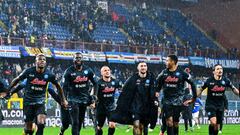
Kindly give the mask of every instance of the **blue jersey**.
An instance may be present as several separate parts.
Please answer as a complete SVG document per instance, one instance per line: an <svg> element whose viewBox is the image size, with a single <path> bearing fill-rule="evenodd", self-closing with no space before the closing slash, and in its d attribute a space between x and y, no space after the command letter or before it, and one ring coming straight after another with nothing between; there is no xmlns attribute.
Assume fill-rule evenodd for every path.
<svg viewBox="0 0 240 135"><path fill-rule="evenodd" d="M45 95L47 86L49 82L53 83L55 85L59 82L55 79L55 75L48 70L46 69L43 73L39 73L36 71L36 67L32 67L30 68L29 68L24 71L19 75L19 79L22 81L26 79L25 85L24 103L26 105L43 104L45 103Z"/></svg>
<svg viewBox="0 0 240 135"><path fill-rule="evenodd" d="M81 71L78 71L74 66L70 66L69 68L65 70L62 81L63 83L63 87L64 93L67 93L67 97L68 101L73 102L86 104L89 102L90 92L89 93L90 85L90 81L94 86L98 84L97 83L96 78L91 68L88 67L83 65Z"/></svg>
<svg viewBox="0 0 240 135"><path fill-rule="evenodd" d="M60 102L60 97L58 95L55 91L52 83L49 83L47 87L48 89L47 90L49 93L54 99L56 101L60 104L61 100ZM27 83L27 79L26 79L20 83L21 89L25 87Z"/></svg>
<svg viewBox="0 0 240 135"><path fill-rule="evenodd" d="M194 107L192 111L192 113L195 113L199 111L201 107L202 105L203 107L202 100L201 102L200 98L197 98L195 102Z"/></svg>

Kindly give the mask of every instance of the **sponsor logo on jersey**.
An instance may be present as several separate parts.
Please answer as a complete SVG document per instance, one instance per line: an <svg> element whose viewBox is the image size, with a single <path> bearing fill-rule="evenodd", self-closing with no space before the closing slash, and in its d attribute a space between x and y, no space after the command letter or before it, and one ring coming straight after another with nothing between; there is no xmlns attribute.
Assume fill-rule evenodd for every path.
<svg viewBox="0 0 240 135"><path fill-rule="evenodd" d="M225 87L221 86L219 86L215 85L211 90L215 92L221 92L225 90Z"/></svg>
<svg viewBox="0 0 240 135"><path fill-rule="evenodd" d="M106 93L114 92L115 88L114 87L110 87L109 89L109 87L105 87L105 89L101 92Z"/></svg>
<svg viewBox="0 0 240 135"><path fill-rule="evenodd" d="M85 77L77 76L73 82L77 83L82 82L88 81L88 77L83 76Z"/></svg>
<svg viewBox="0 0 240 135"><path fill-rule="evenodd" d="M178 82L179 78L170 76L168 76L165 80L165 82L169 83L170 82L174 83Z"/></svg>
<svg viewBox="0 0 240 135"><path fill-rule="evenodd" d="M40 79L36 78L30 82L32 83L30 84L39 85L46 85L47 83L47 82L43 80L38 80Z"/></svg>

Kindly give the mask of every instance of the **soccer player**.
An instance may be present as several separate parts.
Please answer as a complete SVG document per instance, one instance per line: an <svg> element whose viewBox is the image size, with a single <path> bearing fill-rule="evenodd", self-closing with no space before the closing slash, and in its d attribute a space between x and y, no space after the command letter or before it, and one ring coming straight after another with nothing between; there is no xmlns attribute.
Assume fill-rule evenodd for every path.
<svg viewBox="0 0 240 135"><path fill-rule="evenodd" d="M167 68L160 73L157 78L157 91L159 91L155 94L158 96L161 89L163 89L163 95L164 93L163 102L163 106L164 114L166 118L167 128L167 134L170 135L178 135L179 120L180 114L183 108L183 106L188 106L189 104L194 102L196 98L196 88L192 80L189 79L189 74L180 69L177 64L178 62L178 57L175 55L169 55L166 60L166 66ZM183 101L185 94L184 86L184 82L188 82L191 85L193 97L189 100Z"/></svg>
<svg viewBox="0 0 240 135"><path fill-rule="evenodd" d="M219 125L222 121L223 119L224 103L224 99L225 91L227 87L231 88L236 95L239 95L239 90L233 85L229 79L223 76L223 68L220 64L216 64L213 68L213 76L207 79L203 86L202 85L202 89L198 94L198 96L200 96L203 90L208 89L207 93L207 97L205 107L206 112L210 121L209 130L209 135L217 135L218 133Z"/></svg>
<svg viewBox="0 0 240 135"><path fill-rule="evenodd" d="M224 112L223 113L228 111L228 100L225 94L224 97ZM219 134L222 134L223 124L223 122L221 122L220 125ZM223 115L224 117L224 114ZM224 120L224 119L223 118L223 120Z"/></svg>
<svg viewBox="0 0 240 135"><path fill-rule="evenodd" d="M82 61L83 57L83 55L79 52L78 52L74 54L73 59L73 65L66 69L64 73L62 83L63 81L63 87L64 91L68 94L67 98L71 107L70 114L72 122L72 135L79 135L80 133L81 127L84 120L86 108L88 105L91 98L89 90L90 84L90 80L94 86L94 94L96 97L97 91L97 86L98 88L97 82L95 78L95 76L92 70L88 67L84 65ZM93 108L95 107L95 103L92 103L91 106Z"/></svg>
<svg viewBox="0 0 240 135"><path fill-rule="evenodd" d="M196 124L198 130L199 129L200 129L199 123L200 125L199 120L199 112L201 108L203 105L203 104L200 98L197 98L194 104L194 107L192 111L193 121L193 128Z"/></svg>
<svg viewBox="0 0 240 135"><path fill-rule="evenodd" d="M103 66L101 69L101 73L102 77L98 82L98 95L97 114L96 112L97 120L97 131L96 135L102 135L103 133L102 128L107 117L109 125L108 131L108 135L113 135L115 131L115 124L112 120L111 122L111 116L113 109L114 111L116 106L114 100L114 96L116 89L120 88L121 86L121 84L116 80L111 77L111 72L109 67L107 66Z"/></svg>
<svg viewBox="0 0 240 135"><path fill-rule="evenodd" d="M67 107L68 103L65 98L63 91L55 77L55 75L48 70L46 68L46 58L44 54L38 54L36 57L35 62L36 66L27 69L22 72L19 76L14 79L10 85L8 92L9 92L9 95L12 95L12 88L17 85L19 81L24 81L22 80L27 79L26 86L25 85L24 104L23 110L24 112L25 128L24 130L26 135L32 135L33 133L32 127L34 119L37 118L37 125L38 129L36 133L36 135L43 135L43 132L45 125L46 114L45 109L45 98L46 88L49 82L50 82L56 86L56 87L60 93L61 102L64 107Z"/></svg>
<svg viewBox="0 0 240 135"><path fill-rule="evenodd" d="M132 75L125 83L123 87L122 92L118 100L117 105L116 113L114 115L114 120L119 123L124 124L129 124L129 125L133 124L133 135L141 135L144 131L144 135L148 135L148 124L150 123L155 124L150 121L154 121L154 118L157 118L157 112L156 114L152 114L152 110L156 109L154 99L156 99L155 86L155 79L153 74L148 71L148 68L146 63L144 62L140 62L137 67L138 71L138 72ZM152 115L156 115L156 117L154 116Z"/></svg>
<svg viewBox="0 0 240 135"><path fill-rule="evenodd" d="M188 132L188 125L190 126L190 130L193 131L192 120L192 114L193 106L191 105L187 105L189 106L185 106L183 107L182 116L183 120L184 118L185 132ZM188 100L192 98L192 96L189 92L189 89L185 89L185 96L184 101Z"/></svg>

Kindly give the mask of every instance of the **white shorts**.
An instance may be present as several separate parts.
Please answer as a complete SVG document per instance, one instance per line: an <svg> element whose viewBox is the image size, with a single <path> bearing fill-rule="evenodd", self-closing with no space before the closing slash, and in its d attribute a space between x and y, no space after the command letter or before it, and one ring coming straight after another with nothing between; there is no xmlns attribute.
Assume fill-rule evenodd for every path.
<svg viewBox="0 0 240 135"><path fill-rule="evenodd" d="M199 111L198 111L194 113L192 113L193 119L197 119L199 116Z"/></svg>

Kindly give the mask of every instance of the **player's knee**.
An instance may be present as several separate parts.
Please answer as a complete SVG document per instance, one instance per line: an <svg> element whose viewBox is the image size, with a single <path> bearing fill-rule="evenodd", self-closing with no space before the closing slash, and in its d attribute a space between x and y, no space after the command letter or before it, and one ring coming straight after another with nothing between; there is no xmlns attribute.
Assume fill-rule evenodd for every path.
<svg viewBox="0 0 240 135"><path fill-rule="evenodd" d="M111 128L115 128L115 123L113 122L109 122L109 127Z"/></svg>
<svg viewBox="0 0 240 135"><path fill-rule="evenodd" d="M174 125L173 121L171 120L167 120L166 123L168 127L173 127Z"/></svg>
<svg viewBox="0 0 240 135"><path fill-rule="evenodd" d="M101 130L102 128L103 127L97 126L97 130Z"/></svg>
<svg viewBox="0 0 240 135"><path fill-rule="evenodd" d="M217 125L217 121L215 120L211 120L210 123L210 125L215 126Z"/></svg>
<svg viewBox="0 0 240 135"><path fill-rule="evenodd" d="M174 122L173 125L175 127L179 127L179 123L178 122Z"/></svg>
<svg viewBox="0 0 240 135"><path fill-rule="evenodd" d="M140 128L140 121L138 120L136 121L134 121L133 126L133 128Z"/></svg>
<svg viewBox="0 0 240 135"><path fill-rule="evenodd" d="M32 124L33 126L32 122L26 122L25 125L25 129L28 130L32 130Z"/></svg>

